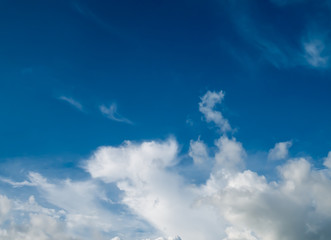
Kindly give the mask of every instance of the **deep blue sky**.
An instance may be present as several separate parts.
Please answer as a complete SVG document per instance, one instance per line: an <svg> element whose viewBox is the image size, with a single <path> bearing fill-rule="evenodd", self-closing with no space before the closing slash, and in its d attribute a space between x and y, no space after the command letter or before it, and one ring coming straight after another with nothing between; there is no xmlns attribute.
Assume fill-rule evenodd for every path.
<svg viewBox="0 0 331 240"><path fill-rule="evenodd" d="M318 4L314 1L290 3L285 7L265 0L248 2L216 1L0 1L0 77L1 81L0 96L1 112L0 139L1 159L46 157L50 158L78 159L89 154L100 145L117 145L128 139L137 140L161 138L174 135L186 151L190 139L196 139L200 135L204 141L212 143L216 134L202 121L198 108L200 97L208 90L224 90L226 94L225 101L220 108L225 116L238 131L233 135L242 142L249 152L266 151L279 141L294 140L292 155L304 153L317 158L323 157L330 148L331 123L331 83L328 63L309 64L305 59L304 43L320 39L325 47L320 55L327 56L330 52L330 17L327 3ZM117 103L117 112L134 123L128 124L107 119L99 112L99 106ZM83 106L83 111L79 111L66 102L58 99L62 96L72 98Z"/></svg>

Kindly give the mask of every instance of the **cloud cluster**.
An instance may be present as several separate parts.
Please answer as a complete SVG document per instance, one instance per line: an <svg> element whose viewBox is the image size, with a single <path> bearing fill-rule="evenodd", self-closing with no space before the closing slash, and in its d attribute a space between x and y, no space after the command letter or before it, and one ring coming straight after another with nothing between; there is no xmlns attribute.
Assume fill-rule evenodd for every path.
<svg viewBox="0 0 331 240"><path fill-rule="evenodd" d="M306 158L292 158L277 168L278 180L271 181L265 176L244 167L248 155L242 143L226 132L231 127L222 114L214 109L216 103L220 103L224 96L223 92L208 92L200 98L199 109L207 121L213 122L224 131L210 148L200 138L196 141L191 140L188 155L193 160L190 168L201 169L208 169L208 178L194 185L177 167L180 163L179 145L174 138L137 142L126 141L121 146L104 146L97 149L83 164L84 170L92 176L84 181L62 180L50 180L37 173L32 172L25 181L17 183L13 181L5 181L15 187L37 188L40 195L50 206L40 206L32 196L26 201L12 200L0 194L0 239L35 239L39 240L58 239L94 239L129 240L133 239L178 240L198 240L202 239L217 240L291 240L295 239L308 240L327 240L331 234L331 174L331 151L324 160L325 169L316 169ZM276 143L274 148L269 151L269 159L288 159L288 150L292 141ZM118 191L108 191L115 187Z"/></svg>

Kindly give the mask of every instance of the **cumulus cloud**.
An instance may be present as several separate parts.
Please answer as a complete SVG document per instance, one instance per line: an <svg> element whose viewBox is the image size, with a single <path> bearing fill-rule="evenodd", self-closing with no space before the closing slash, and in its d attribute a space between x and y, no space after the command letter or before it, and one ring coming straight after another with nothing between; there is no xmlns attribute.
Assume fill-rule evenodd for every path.
<svg viewBox="0 0 331 240"><path fill-rule="evenodd" d="M74 99L70 97L62 96L61 96L57 99L64 101L68 103L72 106L80 111L83 111L83 107L81 103Z"/></svg>
<svg viewBox="0 0 331 240"><path fill-rule="evenodd" d="M269 153L268 154L268 159L271 160L282 160L288 157L289 148L292 146L292 141L288 141L284 142L280 142L275 144L274 148L270 149Z"/></svg>
<svg viewBox="0 0 331 240"><path fill-rule="evenodd" d="M114 121L127 123L130 124L134 124L130 120L120 115L117 111L117 105L114 103L113 103L108 107L104 105L101 105L99 108L102 114L103 114L108 118Z"/></svg>
<svg viewBox="0 0 331 240"><path fill-rule="evenodd" d="M224 132L231 130L230 124L229 124L228 120L224 118L221 112L214 110L214 109L217 104L221 104L222 101L224 97L224 93L223 91L217 92L208 91L205 95L201 97L201 101L199 104L199 108L200 112L204 115L206 121L215 123L220 129Z"/></svg>
<svg viewBox="0 0 331 240"><path fill-rule="evenodd" d="M24 238L41 240L56 239L96 239L129 240L133 239L178 240L182 239L197 240L205 239L212 240L291 240L295 239L306 240L316 239L321 240L328 239L331 234L331 153L324 159L324 164L327 168L317 169L305 158L292 158L277 167L278 178L271 181L265 176L245 167L247 153L242 143L224 132L214 142L214 146L209 146L200 140L190 142L189 155L193 160L192 166L199 168L206 162L211 165L209 175L205 181L194 184L177 170L181 159L178 142L174 138L137 142L127 141L118 146L101 146L84 162L84 169L92 176L84 181L62 180L50 180L35 172L30 173L22 186L34 187L39 191L40 196L50 207L38 205L36 198L32 196L26 201L12 200L5 196L0 195L0 238L9 240ZM203 98L199 106L206 119L220 127L224 127L224 117L215 113L214 106L224 98L223 92L208 92ZM278 142L269 153L276 159L288 158L288 149L293 142ZM113 201L109 199L108 194L116 195L116 207L112 206ZM107 192L107 188L116 187L117 192ZM14 186L14 181L6 181Z"/></svg>
<svg viewBox="0 0 331 240"><path fill-rule="evenodd" d="M124 147L110 148L108 154L99 149L89 161L89 170L92 176L100 178L107 182L117 182L118 187L124 192L123 202L165 234L171 235L178 234L184 239L194 239L253 240L327 239L330 233L329 226L331 222L331 204L328 200L331 196L331 187L330 172L323 170L314 170L308 160L303 158L291 159L285 164L278 168L280 178L276 181L269 182L266 177L248 169L241 169L246 154L241 143L222 135L215 143L217 147L214 157L214 167L207 182L199 186L186 184L183 178L167 168L173 164L176 152L169 141L156 143L152 141L134 145L130 144ZM115 175L123 161L129 170L121 175ZM217 214L207 211L211 206L215 209ZM172 153L163 159L163 151ZM91 168L94 164L99 165L97 169Z"/></svg>
<svg viewBox="0 0 331 240"><path fill-rule="evenodd" d="M144 218L164 235L173 236L179 235L184 239L201 239L205 238L212 239L216 238L221 232L216 217L210 209L203 207L193 207L197 196L194 189L185 184L185 179L169 170L178 162L177 154L178 150L178 145L176 141L171 138L166 141L162 142L149 141L138 144L127 142L122 146L116 147L103 147L96 151L87 163L86 170L95 178L99 178L108 183L112 182L116 182L118 187L124 194L122 201L125 204L135 213Z"/></svg>
<svg viewBox="0 0 331 240"><path fill-rule="evenodd" d="M228 239L239 239L233 236L244 235L248 236L242 239L266 239L270 240L283 239L326 239L330 234L329 224L331 219L330 204L329 200L331 185L330 178L322 171L317 171L312 169L310 163L305 159L293 159L279 169L280 176L280 180L276 182L267 182L265 178L254 173L248 170L235 174L228 178L226 187L222 188L208 200L218 207L219 211L231 224L231 228L227 230Z"/></svg>

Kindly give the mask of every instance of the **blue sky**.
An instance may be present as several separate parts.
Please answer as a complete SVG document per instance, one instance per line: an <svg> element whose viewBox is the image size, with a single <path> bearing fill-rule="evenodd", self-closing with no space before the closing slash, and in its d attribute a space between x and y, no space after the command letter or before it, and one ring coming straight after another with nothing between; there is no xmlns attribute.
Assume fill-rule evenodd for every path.
<svg viewBox="0 0 331 240"><path fill-rule="evenodd" d="M295 0L143 1L37 1L0 1L0 120L0 236L5 239L18 239L19 233L37 239L153 239L200 238L231 240L312 239L323 239L329 232L323 226L331 221L331 214L322 212L331 206L322 200L328 197L331 189L331 138L331 80L331 64L330 1ZM253 203L236 207L223 199L245 199L239 194L246 191L254 194L256 206L263 202L284 214L277 219L272 211L260 216ZM286 218L285 204L301 205L293 213L307 222L287 222L288 229L275 223ZM264 228L246 221L253 217L274 223ZM173 222L177 212L183 215L179 220L188 224ZM70 201L83 199L81 203L74 207ZM275 196L275 202L268 202L271 196ZM86 219L97 219L93 225ZM268 229L271 234L267 236L263 229ZM218 210L210 214L210 207Z"/></svg>

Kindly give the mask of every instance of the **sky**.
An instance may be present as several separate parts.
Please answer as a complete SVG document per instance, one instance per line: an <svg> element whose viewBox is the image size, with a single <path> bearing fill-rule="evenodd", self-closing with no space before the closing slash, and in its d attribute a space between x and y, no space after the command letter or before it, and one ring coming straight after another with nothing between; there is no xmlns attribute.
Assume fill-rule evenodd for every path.
<svg viewBox="0 0 331 240"><path fill-rule="evenodd" d="M123 1L61 0L0 0L0 239L9 240L88 240L280 240L327 240L331 234L331 111L331 0L213 0Z"/></svg>

